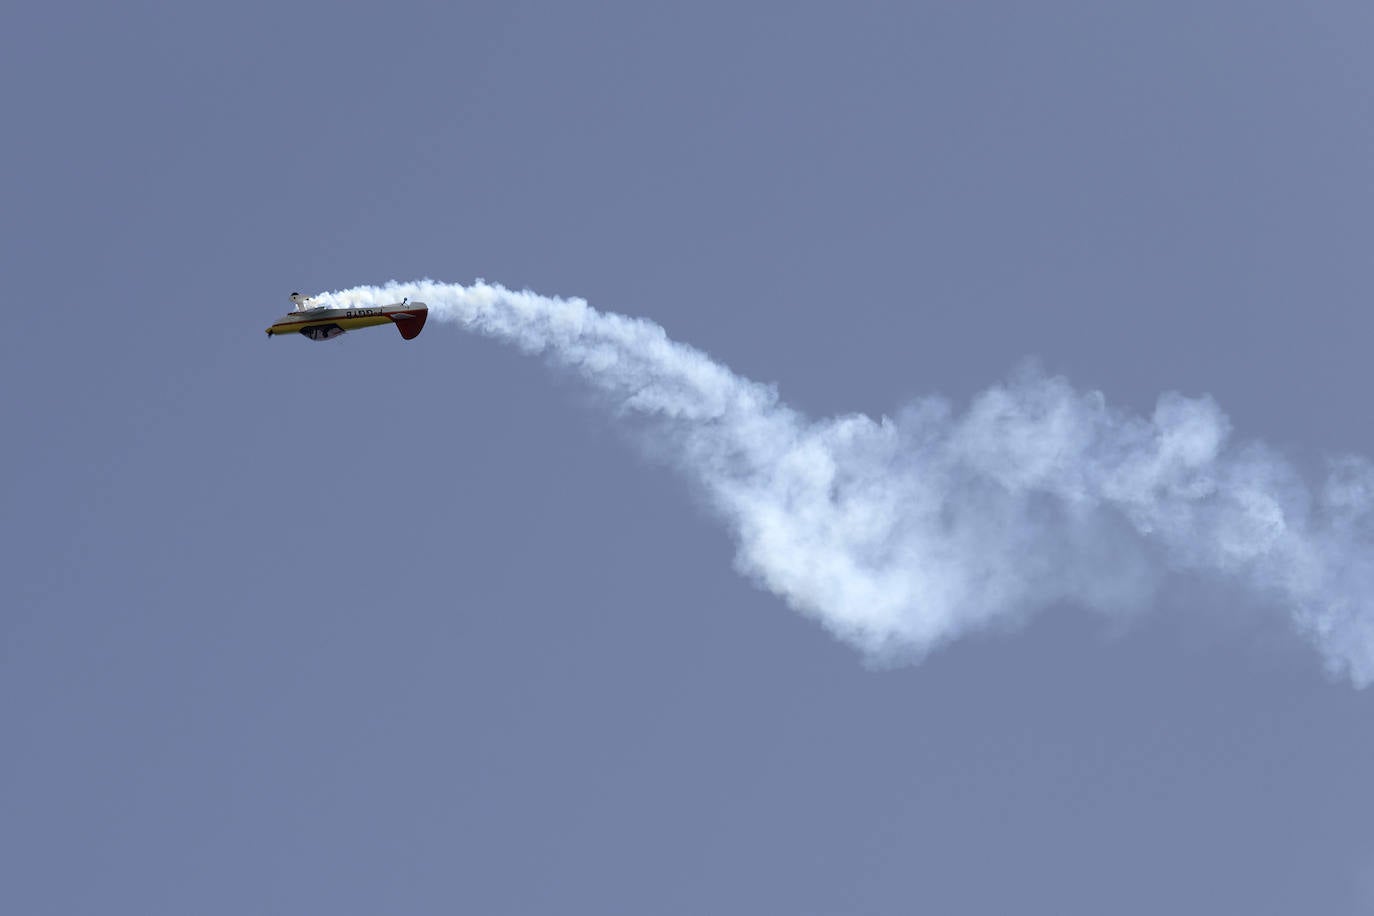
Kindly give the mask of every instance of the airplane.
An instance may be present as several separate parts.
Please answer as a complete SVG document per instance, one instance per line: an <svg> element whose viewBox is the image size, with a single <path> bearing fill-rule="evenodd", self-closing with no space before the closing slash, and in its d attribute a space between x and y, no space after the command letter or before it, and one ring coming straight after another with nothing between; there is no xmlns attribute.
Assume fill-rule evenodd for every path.
<svg viewBox="0 0 1374 916"><path fill-rule="evenodd" d="M294 305L293 310L278 320L266 330L268 337L295 332L315 341L334 339L349 330L394 323L403 339L410 340L419 335L427 318L427 306L422 302L410 303L406 298L400 303L375 308L330 308L314 303L314 298L304 296L297 291L289 296Z"/></svg>

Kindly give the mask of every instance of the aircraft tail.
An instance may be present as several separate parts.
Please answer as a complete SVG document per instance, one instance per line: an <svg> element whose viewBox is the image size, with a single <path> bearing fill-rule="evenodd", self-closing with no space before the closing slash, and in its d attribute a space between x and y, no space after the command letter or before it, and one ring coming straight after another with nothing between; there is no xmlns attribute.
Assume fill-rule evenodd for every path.
<svg viewBox="0 0 1374 916"><path fill-rule="evenodd" d="M394 315L393 319L403 339L410 340L418 336L423 328L427 318L428 310L425 303L408 303L407 313Z"/></svg>

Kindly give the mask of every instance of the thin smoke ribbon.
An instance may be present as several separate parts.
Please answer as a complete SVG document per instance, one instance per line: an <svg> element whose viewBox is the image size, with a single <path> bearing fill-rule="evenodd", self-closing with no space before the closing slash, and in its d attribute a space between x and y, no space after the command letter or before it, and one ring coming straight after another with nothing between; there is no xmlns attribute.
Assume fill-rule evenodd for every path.
<svg viewBox="0 0 1374 916"><path fill-rule="evenodd" d="M423 280L321 294L322 305L375 308L408 298L428 303L432 317L517 346L578 374L619 413L635 420L729 525L737 542L736 568L878 662L913 661L964 633L1017 620L1058 601L1110 612L1145 608L1168 573L1187 572L1228 580L1266 604L1284 608L1295 627L1319 650L1329 671L1363 687L1374 677L1374 467L1358 456L1329 461L1324 480L1311 484L1287 458L1262 444L1233 442L1229 421L1212 400L1165 393L1148 419L1110 408L1100 392L1075 390L1066 380L1027 370L981 394L962 412L932 396L878 420L858 414L813 421L781 402L775 389L739 376L647 320L596 311L581 299L549 297L479 281L469 286Z"/></svg>

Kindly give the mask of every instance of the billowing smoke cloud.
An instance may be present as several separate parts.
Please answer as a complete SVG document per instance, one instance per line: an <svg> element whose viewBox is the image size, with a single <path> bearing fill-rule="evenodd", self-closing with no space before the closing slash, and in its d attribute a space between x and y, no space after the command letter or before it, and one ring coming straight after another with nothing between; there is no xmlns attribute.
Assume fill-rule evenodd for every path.
<svg viewBox="0 0 1374 916"><path fill-rule="evenodd" d="M1174 570L1224 577L1290 613L1294 626L1320 650L1329 670L1363 687L1374 678L1374 467L1355 457L1332 462L1324 482L1312 487L1288 461L1263 445L1233 443L1228 420L1212 400L1165 394L1148 420L1109 408L1100 392L1078 392L1064 380L1028 371L982 394L961 414L940 398L918 401L891 419L853 415L813 421L780 402L775 389L741 377L646 320L598 312L579 299L551 298L480 282L469 287L423 281L326 293L329 305L383 305L408 297L430 304L431 316L510 343L580 374L621 412L647 421L667 454L735 531L738 569L877 660L909 661L960 635L1064 600L1107 611L1145 606L1165 573Z"/></svg>

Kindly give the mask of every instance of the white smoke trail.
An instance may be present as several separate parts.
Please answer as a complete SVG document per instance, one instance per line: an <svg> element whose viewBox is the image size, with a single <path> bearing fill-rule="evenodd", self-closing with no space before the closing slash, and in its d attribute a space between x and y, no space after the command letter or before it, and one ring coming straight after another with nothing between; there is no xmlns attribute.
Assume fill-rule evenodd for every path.
<svg viewBox="0 0 1374 916"><path fill-rule="evenodd" d="M737 568L870 655L885 660L912 660L960 634L1064 600L1104 610L1142 606L1167 569L1226 576L1287 608L1296 627L1321 651L1329 670L1365 687L1374 677L1374 465L1355 457L1333 462L1323 486L1310 487L1291 464L1262 444L1232 444L1228 420L1211 399L1164 394L1150 419L1127 416L1107 406L1100 392L1077 392L1065 380L1028 372L977 397L962 415L941 399L922 399L892 419L852 415L813 422L780 402L774 389L738 376L649 321L595 311L580 299L551 298L480 282L467 287L425 280L323 294L325 305L378 306L408 298L428 303L432 316L514 344L579 373L623 412L647 419L671 447L664 450L732 526L738 542Z"/></svg>

